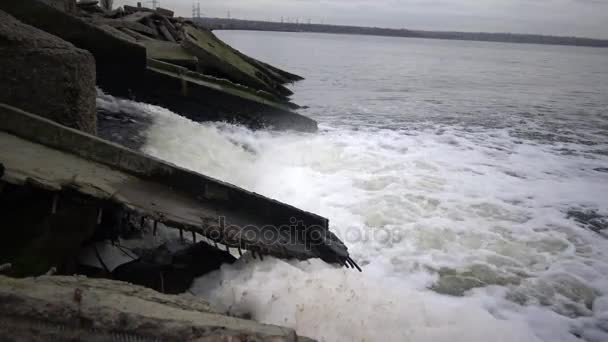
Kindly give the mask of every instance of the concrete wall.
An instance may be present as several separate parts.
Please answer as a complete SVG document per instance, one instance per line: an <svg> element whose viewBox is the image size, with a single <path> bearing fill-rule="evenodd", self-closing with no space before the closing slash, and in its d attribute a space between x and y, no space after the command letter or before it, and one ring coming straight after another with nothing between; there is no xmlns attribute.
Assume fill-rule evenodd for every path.
<svg viewBox="0 0 608 342"><path fill-rule="evenodd" d="M140 78L146 67L146 51L144 47L137 44L117 37L79 18L46 3L56 0L0 0L0 9L6 12L26 24L40 29L71 43L78 48L86 50L93 54L96 63L97 83L103 89L112 93L113 88L120 88L123 92L128 92L129 82L134 79Z"/></svg>
<svg viewBox="0 0 608 342"><path fill-rule="evenodd" d="M96 119L95 62L93 57L89 52L79 49L57 37L22 23L7 13L0 11L0 78L0 101L48 118L67 126L96 134Z"/></svg>

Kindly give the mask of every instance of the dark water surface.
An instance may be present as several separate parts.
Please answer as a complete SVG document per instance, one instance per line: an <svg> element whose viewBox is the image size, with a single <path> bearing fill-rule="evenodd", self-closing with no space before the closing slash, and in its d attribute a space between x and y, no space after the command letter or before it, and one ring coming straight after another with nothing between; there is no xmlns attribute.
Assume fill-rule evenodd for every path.
<svg viewBox="0 0 608 342"><path fill-rule="evenodd" d="M307 80L295 86L295 101L312 107L306 113L322 122L353 127L365 126L401 129L427 124L461 125L473 130L479 128L507 128L513 135L546 140L569 142L574 140L590 144L605 143L608 129L608 49L516 44L411 39L342 35L237 31L217 31L223 39L246 52L305 76Z"/></svg>

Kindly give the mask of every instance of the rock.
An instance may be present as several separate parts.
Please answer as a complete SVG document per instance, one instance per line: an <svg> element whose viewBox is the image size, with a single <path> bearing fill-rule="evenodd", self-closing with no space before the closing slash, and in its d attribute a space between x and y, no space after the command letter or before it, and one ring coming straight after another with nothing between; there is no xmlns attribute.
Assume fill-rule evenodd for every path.
<svg viewBox="0 0 608 342"><path fill-rule="evenodd" d="M0 11L0 40L4 41L0 48L0 60L2 64L0 71L0 101L48 118L70 127L79 129L89 133L96 133L96 117L95 62L93 56L85 50L79 49L57 37L22 23L5 12Z"/></svg>

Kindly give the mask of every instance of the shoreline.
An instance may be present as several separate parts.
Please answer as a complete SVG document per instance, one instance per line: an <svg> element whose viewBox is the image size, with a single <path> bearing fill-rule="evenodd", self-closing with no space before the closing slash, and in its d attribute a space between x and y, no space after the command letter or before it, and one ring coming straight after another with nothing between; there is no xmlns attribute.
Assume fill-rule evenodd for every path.
<svg viewBox="0 0 608 342"><path fill-rule="evenodd" d="M283 32L300 32L359 35L407 38L417 38L443 40L452 40L509 43L518 44L534 44L545 45L608 48L608 40L591 38L563 36L554 36L534 34L504 33L472 32L437 31L398 29L342 25L307 24L301 23L286 23L262 21L220 18L206 18L195 19L198 23L209 29L216 30L237 30Z"/></svg>

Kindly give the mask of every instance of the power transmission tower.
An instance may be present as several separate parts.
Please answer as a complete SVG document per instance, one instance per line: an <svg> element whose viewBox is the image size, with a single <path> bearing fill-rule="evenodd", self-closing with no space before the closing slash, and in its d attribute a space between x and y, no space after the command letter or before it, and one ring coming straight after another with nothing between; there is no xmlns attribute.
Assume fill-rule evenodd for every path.
<svg viewBox="0 0 608 342"><path fill-rule="evenodd" d="M194 3L192 6L192 18L196 18L199 19L201 18L200 3L200 2L195 5Z"/></svg>
<svg viewBox="0 0 608 342"><path fill-rule="evenodd" d="M229 9L227 12L227 18L230 19L231 19L231 14Z"/></svg>
<svg viewBox="0 0 608 342"><path fill-rule="evenodd" d="M151 3L152 6L150 6L154 9L158 8L160 5L160 0L149 0L151 1L146 1L146 3Z"/></svg>

